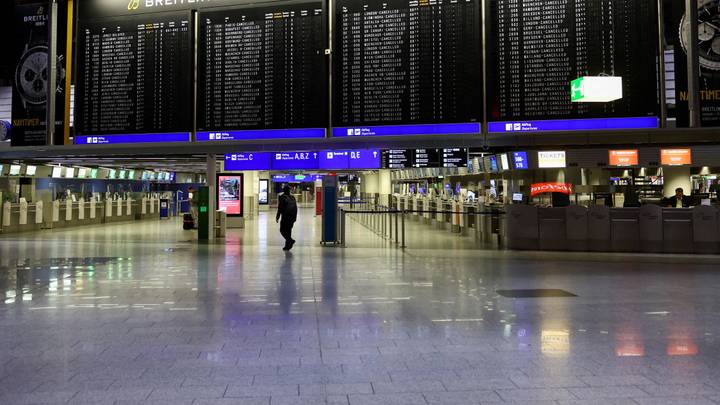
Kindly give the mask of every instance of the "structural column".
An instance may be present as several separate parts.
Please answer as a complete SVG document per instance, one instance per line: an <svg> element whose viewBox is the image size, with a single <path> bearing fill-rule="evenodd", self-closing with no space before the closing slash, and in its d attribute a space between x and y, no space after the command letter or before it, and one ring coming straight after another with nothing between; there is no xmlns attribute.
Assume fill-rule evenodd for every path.
<svg viewBox="0 0 720 405"><path fill-rule="evenodd" d="M216 178L216 154L207 154L207 178L206 183L209 189L208 206L208 221L209 231L208 233L210 241L215 238L215 225L217 189Z"/></svg>

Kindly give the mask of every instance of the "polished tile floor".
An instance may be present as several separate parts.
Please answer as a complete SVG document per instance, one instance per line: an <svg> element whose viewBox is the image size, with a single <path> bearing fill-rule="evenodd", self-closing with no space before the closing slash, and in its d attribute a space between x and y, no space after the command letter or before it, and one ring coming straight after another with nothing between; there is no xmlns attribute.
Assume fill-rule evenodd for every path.
<svg viewBox="0 0 720 405"><path fill-rule="evenodd" d="M147 222L0 236L0 404L493 404L720 404L720 258L710 257L511 252L480 249L472 237L462 237L409 221L407 250L401 251L350 220L347 249L319 246L320 221L304 211L296 228L297 246L285 254L272 215L262 214L248 223L246 229L229 231L225 244L198 245L177 221ZM506 298L496 290L562 289L578 297Z"/></svg>

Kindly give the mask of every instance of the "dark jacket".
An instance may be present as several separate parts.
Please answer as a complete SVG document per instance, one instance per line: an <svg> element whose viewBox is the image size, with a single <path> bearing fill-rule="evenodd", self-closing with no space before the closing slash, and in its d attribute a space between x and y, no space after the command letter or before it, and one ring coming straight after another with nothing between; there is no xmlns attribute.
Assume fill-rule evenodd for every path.
<svg viewBox="0 0 720 405"><path fill-rule="evenodd" d="M286 194L281 194L279 198L278 209L276 219L280 219L282 217L282 221L288 221L295 222L297 217L297 204L295 199L292 195Z"/></svg>
<svg viewBox="0 0 720 405"><path fill-rule="evenodd" d="M693 198L689 196L683 196L682 201L682 205L685 209L686 208L693 206L694 204ZM677 200L677 196L673 196L667 199L667 205L672 208L676 207Z"/></svg>

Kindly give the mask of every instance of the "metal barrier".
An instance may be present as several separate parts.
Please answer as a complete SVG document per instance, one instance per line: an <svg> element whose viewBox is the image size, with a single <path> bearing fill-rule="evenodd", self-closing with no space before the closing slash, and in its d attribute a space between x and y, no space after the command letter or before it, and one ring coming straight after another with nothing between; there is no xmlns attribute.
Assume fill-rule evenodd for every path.
<svg viewBox="0 0 720 405"><path fill-rule="evenodd" d="M407 214L439 214L456 215L457 211L413 210L400 210L396 208L380 205L375 205L365 202L367 209L357 210L340 208L339 213L340 217L339 221L340 231L340 245L346 247L346 219L348 215L356 222L385 240L392 242L397 246L402 249L406 248L406 230L405 223ZM502 210L493 210L491 211L464 212L465 224L471 224L470 217L480 218L484 216L493 219L505 214ZM476 222L474 218L472 222Z"/></svg>

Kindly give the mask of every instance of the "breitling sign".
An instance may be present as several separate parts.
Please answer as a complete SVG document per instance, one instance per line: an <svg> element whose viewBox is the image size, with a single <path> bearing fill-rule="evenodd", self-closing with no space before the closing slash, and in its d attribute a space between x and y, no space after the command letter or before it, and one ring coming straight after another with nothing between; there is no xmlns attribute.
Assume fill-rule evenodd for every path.
<svg viewBox="0 0 720 405"><path fill-rule="evenodd" d="M84 0L79 3L79 7L81 18L96 18L120 16L124 15L154 12L189 10L198 9L209 6L238 5L253 3L258 3L258 1L248 0Z"/></svg>

